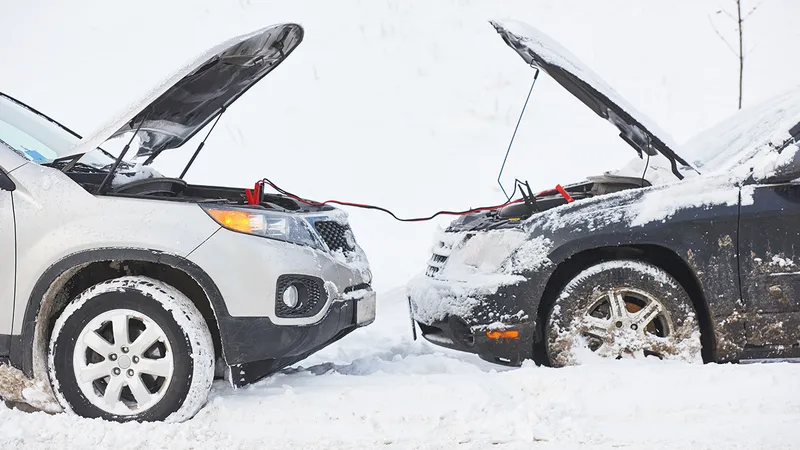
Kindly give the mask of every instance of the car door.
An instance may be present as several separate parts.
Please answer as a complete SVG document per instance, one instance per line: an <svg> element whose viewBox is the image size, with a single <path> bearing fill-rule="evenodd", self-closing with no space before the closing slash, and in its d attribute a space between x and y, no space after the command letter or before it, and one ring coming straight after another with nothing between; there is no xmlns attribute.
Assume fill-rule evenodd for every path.
<svg viewBox="0 0 800 450"><path fill-rule="evenodd" d="M800 180L796 179L800 174L800 161L796 161L786 172L796 180L776 183L747 185L742 188L742 200L740 210L739 259L742 297L747 311L745 322L747 342L746 352L752 357L785 356L800 356L800 262Z"/></svg>
<svg viewBox="0 0 800 450"><path fill-rule="evenodd" d="M1 166L0 168L0 356L9 355L9 349L13 314L16 261L15 226L12 197L13 183Z"/></svg>

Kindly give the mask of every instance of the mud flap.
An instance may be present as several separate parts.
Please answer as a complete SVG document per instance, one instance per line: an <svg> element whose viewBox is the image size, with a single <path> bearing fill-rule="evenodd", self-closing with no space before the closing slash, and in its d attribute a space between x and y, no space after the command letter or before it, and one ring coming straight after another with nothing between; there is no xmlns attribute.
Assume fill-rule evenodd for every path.
<svg viewBox="0 0 800 450"><path fill-rule="evenodd" d="M413 340L416 341L417 339L416 325L415 321L413 317L413 310L410 296L407 297L408 303L409 317L411 322L412 334Z"/></svg>

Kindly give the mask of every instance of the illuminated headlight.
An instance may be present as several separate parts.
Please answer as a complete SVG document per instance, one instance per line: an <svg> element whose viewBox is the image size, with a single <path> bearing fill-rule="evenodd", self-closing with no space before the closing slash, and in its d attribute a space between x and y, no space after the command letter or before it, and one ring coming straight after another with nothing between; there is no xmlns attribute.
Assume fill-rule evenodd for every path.
<svg viewBox="0 0 800 450"><path fill-rule="evenodd" d="M299 293L297 288L293 285L289 285L285 290L282 295L282 300L285 305L290 308L294 308L298 305L299 301Z"/></svg>
<svg viewBox="0 0 800 450"><path fill-rule="evenodd" d="M308 246L319 249L324 249L308 221L302 217L275 211L239 208L214 205L201 205L210 217L223 227L233 231L266 237L272 239Z"/></svg>

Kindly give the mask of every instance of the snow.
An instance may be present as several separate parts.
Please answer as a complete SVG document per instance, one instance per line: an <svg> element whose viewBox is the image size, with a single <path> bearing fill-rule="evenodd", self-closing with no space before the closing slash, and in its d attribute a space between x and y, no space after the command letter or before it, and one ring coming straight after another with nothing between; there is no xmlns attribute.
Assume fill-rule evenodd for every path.
<svg viewBox="0 0 800 450"><path fill-rule="evenodd" d="M62 5L36 0L16 3L0 13L0 54L6 63L0 74L0 88L86 134L175 70L176 63L236 35L284 21L299 22L307 29L304 41L287 61L242 97L226 113L187 176L189 183L248 186L265 176L304 198L346 200L387 206L401 216L421 216L442 209L461 209L504 201L495 179L533 73L502 41L487 20L509 16L543 29L681 143L736 110L738 64L707 20L721 8L720 1L551 0L445 1L409 0L269 2L202 0L142 1L122 14L116 2L81 0ZM426 268L433 233L450 219L418 224L397 223L375 211L348 210L355 235L369 257L378 293L377 321L278 375L236 392L224 381L215 381L210 402L194 419L182 424L113 424L66 415L27 414L0 406L0 448L253 448L276 447L329 448L691 448L793 448L800 437L799 366L783 363L764 365L696 365L626 361L556 369L527 366L511 370L412 339L405 291L392 289ZM530 180L534 191L632 164L637 177L644 166L614 129L544 75L538 81L504 172L503 181ZM794 0L770 0L747 20L748 52L745 73L745 107L795 86L800 60L786 57L800 40L796 20L800 7ZM178 175L198 143L160 155L156 169L167 176ZM598 220L623 218L597 208ZM735 39L733 27L720 27L726 38Z"/></svg>
<svg viewBox="0 0 800 450"><path fill-rule="evenodd" d="M553 243L545 237L537 236L529 239L527 233L519 229L509 229L470 233L439 233L433 251L434 255L447 257L446 264L438 263L433 257L429 263L432 267L442 267L433 277L422 274L415 277L408 283L407 292L412 301L413 316L421 322L431 324L451 314L465 318L469 318L482 297L493 294L502 286L518 283L525 279L519 274L525 270L536 270L553 263L547 258Z"/></svg>
<svg viewBox="0 0 800 450"><path fill-rule="evenodd" d="M360 330L295 367L255 385L234 391L224 381L215 382L209 403L194 419L182 424L144 423L115 424L64 415L29 414L0 408L0 447L5 449L84 448L266 448L276 447L322 449L368 448L427 449L452 448L497 449L552 448L714 449L793 448L800 434L794 425L800 418L800 387L796 384L800 365L784 363L761 365L701 365L643 360L597 361L585 366L552 369L527 365L513 370L483 362L473 355L449 351L421 341L412 341L402 290L384 293L375 325Z"/></svg>
<svg viewBox="0 0 800 450"><path fill-rule="evenodd" d="M771 264L776 265L777 265L782 268L787 267L794 266L795 264L792 260L784 258L780 256L776 255L774 255L771 260Z"/></svg>
<svg viewBox="0 0 800 450"><path fill-rule="evenodd" d="M113 187L118 187L123 185L150 178L161 177L163 176L150 165L145 165L141 162L137 162L131 169L121 170L116 174L111 183Z"/></svg>
<svg viewBox="0 0 800 450"><path fill-rule="evenodd" d="M49 393L51 388L41 381L33 381L27 378L21 371L6 364L0 364L0 398L10 402L19 403L30 405L38 410L52 413L61 412L62 408L55 401Z"/></svg>
<svg viewBox="0 0 800 450"><path fill-rule="evenodd" d="M703 176L668 185L669 189L665 186L650 191L644 194L642 199L631 205L631 226L642 226L651 222L667 220L680 210L695 207L708 207L721 205L734 206L739 205L739 195L740 191L734 183L735 179L729 176L715 177ZM752 198L742 197L742 204L752 204Z"/></svg>

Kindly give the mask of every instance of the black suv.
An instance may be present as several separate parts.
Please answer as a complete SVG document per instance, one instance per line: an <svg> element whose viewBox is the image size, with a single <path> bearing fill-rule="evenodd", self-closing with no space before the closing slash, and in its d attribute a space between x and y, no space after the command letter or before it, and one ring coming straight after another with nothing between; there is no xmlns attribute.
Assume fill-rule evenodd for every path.
<svg viewBox="0 0 800 450"><path fill-rule="evenodd" d="M738 113L680 147L687 160L675 153L678 147L568 51L532 27L514 22L491 22L504 41L535 69L546 73L603 118L612 123L639 155L624 168L552 191L532 196L498 211L465 216L453 222L437 241L426 272L409 283L408 292L412 316L427 340L446 347L473 352L490 361L517 366L524 358L559 367L598 358L654 357L698 362L800 357L800 182L800 163L797 140L800 135L800 89Z"/></svg>

